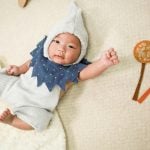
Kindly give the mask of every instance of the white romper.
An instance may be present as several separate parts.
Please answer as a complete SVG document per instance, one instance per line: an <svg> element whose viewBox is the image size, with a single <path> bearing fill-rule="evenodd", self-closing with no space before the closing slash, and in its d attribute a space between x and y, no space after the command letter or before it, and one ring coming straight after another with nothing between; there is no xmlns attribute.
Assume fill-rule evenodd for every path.
<svg viewBox="0 0 150 150"><path fill-rule="evenodd" d="M17 115L17 117L31 125L34 128L39 131L46 129L52 117L52 113L58 103L60 95L60 91L61 91L60 87L56 85L53 89L52 91L49 91L45 84L40 85L42 86L37 87L37 78L35 77L31 77L32 71L32 67L30 67L30 68L27 72L14 80L13 80L7 84L3 92L1 97L7 102L9 103L12 109L13 113Z"/></svg>

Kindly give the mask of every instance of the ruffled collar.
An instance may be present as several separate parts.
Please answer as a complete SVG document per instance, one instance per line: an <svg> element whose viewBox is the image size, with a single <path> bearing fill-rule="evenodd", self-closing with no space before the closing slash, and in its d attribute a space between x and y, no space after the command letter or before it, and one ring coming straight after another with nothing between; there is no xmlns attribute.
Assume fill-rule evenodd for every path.
<svg viewBox="0 0 150 150"><path fill-rule="evenodd" d="M53 62L51 61L47 58L43 56L43 45L46 39L46 37L36 46L38 47L31 52L32 58L31 62L30 67L33 67L32 76L33 77L37 77L37 86L39 86L43 84L44 83L50 91L57 85L63 90L65 90L65 89L67 82L72 82L77 83L78 81L78 75L81 70L86 67L89 62L84 59L79 63L74 65L66 66L61 65Z"/></svg>

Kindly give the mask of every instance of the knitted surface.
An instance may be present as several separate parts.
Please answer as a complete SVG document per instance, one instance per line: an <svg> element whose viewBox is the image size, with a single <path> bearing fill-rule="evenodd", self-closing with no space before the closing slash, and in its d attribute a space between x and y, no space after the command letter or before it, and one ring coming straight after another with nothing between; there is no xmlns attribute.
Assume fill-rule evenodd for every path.
<svg viewBox="0 0 150 150"><path fill-rule="evenodd" d="M88 29L90 43L87 56L88 60L93 61L101 56L102 52L110 47L114 47L117 51L120 59L120 64L111 68L99 77L79 84L71 88L61 102L58 108L67 136L67 150L124 150L150 150L150 97L148 96L142 104L140 104L132 100L133 95L140 75L141 64L134 59L133 52L134 46L141 41L150 39L150 0L102 0L76 0L77 4L83 9L83 15L87 29ZM19 7L17 1L7 0L2 0L0 3L0 16L1 20L0 27L0 56L4 56L7 61L7 64L17 64L19 65L29 59L29 53L31 49L33 49L38 40L40 39L49 32L52 26L66 15L66 11L68 7L69 1L67 0L54 0L30 0L28 4L24 9ZM45 150L45 147L50 147L52 140L51 133L47 131L43 133L47 136L32 136L31 132L28 132L20 136L20 131L18 131L14 134L10 134L16 129L0 124L1 132L0 146L6 145L5 141L7 141L7 145L15 149L17 146L21 149L26 148L28 144L36 146L31 150ZM145 70L141 88L139 94L140 96L150 87L150 65L147 63ZM59 140L55 137L54 143L59 145ZM56 134L61 134L59 131L55 130ZM61 136L59 137L63 139L65 137ZM3 149L6 150L12 150L10 149Z"/></svg>

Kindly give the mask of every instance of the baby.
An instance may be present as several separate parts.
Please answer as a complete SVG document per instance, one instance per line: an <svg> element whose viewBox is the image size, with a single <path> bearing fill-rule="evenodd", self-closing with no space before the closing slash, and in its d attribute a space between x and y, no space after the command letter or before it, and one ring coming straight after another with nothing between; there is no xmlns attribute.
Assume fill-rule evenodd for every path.
<svg viewBox="0 0 150 150"><path fill-rule="evenodd" d="M32 58L22 65L20 66L10 65L4 73L0 73L0 78L3 82L0 85L0 92L2 99L9 103L11 107L11 111L7 108L0 116L0 122L5 123L12 126L20 129L27 130L35 129L41 131L47 128L52 117L53 112L57 105L61 96L61 92L67 90L68 84L86 80L99 76L105 70L114 65L119 63L118 57L116 52L112 47L104 53L101 58L91 63L84 59L86 52L87 48L88 38L87 33L84 26L81 14L81 10L73 2L68 17L52 30L43 40L39 42L36 48L31 52Z"/></svg>

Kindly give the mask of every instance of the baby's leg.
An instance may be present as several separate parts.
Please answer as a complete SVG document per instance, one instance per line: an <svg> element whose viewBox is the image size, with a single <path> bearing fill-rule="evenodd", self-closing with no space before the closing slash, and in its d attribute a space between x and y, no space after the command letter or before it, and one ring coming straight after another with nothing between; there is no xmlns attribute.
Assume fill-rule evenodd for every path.
<svg viewBox="0 0 150 150"><path fill-rule="evenodd" d="M19 129L26 130L31 130L34 128L32 127L28 124L21 120L22 119L17 118L17 116L12 114L8 108L0 115L0 122L3 123L10 125Z"/></svg>

